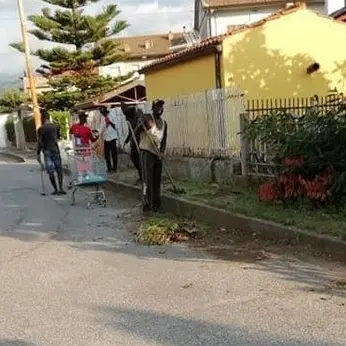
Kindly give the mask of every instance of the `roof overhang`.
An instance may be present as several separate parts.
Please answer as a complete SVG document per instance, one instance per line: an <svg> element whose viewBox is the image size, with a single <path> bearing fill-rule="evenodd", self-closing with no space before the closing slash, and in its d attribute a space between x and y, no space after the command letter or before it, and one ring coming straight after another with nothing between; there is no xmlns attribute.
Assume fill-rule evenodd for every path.
<svg viewBox="0 0 346 346"><path fill-rule="evenodd" d="M225 38L263 25L270 21L278 19L285 15L288 15L297 11L306 9L305 3L296 3L296 4L276 12L258 21L236 29L221 35L209 38L193 46L191 46L184 50L169 55L163 58L155 60L150 64L142 68L139 72L142 73L147 74L153 71L163 69L169 66L175 65L189 60L213 53L222 51L222 43Z"/></svg>
<svg viewBox="0 0 346 346"><path fill-rule="evenodd" d="M330 13L330 17L332 17L337 20L341 21L345 21L346 19L346 7L344 7L336 11L331 14Z"/></svg>
<svg viewBox="0 0 346 346"><path fill-rule="evenodd" d="M137 79L132 80L119 84L113 91L103 94L99 96L85 101L77 104L74 108L76 110L88 110L97 109L103 106L116 107L121 105L121 103L132 104L136 104L141 103L146 101L145 83L142 77Z"/></svg>
<svg viewBox="0 0 346 346"><path fill-rule="evenodd" d="M264 7L276 5L281 5L285 6L288 3L297 3L320 4L324 4L326 0L306 0L300 1L290 0L292 1L286 0L265 0L261 1L257 0L251 0L235 1L232 3L214 4L210 4L208 0L201 0L203 8L215 10L220 10L242 8L257 7Z"/></svg>
<svg viewBox="0 0 346 346"><path fill-rule="evenodd" d="M170 60L170 55L158 61L154 61L153 64L147 66L140 70L140 73L148 74L148 73L159 70L191 60L212 54L214 54L219 51L218 46L221 42L216 42L211 44L204 46L191 47L189 51L182 51L181 54L177 53L173 53Z"/></svg>

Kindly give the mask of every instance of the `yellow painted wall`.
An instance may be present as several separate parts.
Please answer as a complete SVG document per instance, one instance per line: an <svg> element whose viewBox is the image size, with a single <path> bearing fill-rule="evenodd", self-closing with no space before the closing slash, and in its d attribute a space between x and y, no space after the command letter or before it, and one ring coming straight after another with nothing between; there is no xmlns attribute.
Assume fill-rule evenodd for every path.
<svg viewBox="0 0 346 346"><path fill-rule="evenodd" d="M301 9L296 12L286 15L279 19L270 21L262 26L245 31L226 38L223 43L223 55L224 83L226 87L233 86L238 86L248 94L248 98L291 97L309 97L315 94L324 95L331 89L336 87L339 92L346 92L346 46L344 42L346 35L346 24L334 21L311 11ZM307 75L306 68L315 61L321 65L320 71Z"/></svg>
<svg viewBox="0 0 346 346"><path fill-rule="evenodd" d="M148 100L152 100L158 98L167 99L176 97L182 95L197 93L209 89L215 89L215 67L214 54L205 56L178 64L154 71L145 74L146 92Z"/></svg>

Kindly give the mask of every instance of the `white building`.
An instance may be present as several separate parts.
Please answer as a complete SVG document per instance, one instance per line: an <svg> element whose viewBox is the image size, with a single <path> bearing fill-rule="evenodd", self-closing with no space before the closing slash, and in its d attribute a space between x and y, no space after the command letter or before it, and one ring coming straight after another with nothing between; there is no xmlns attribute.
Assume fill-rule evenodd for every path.
<svg viewBox="0 0 346 346"><path fill-rule="evenodd" d="M99 73L104 76L121 77L126 77L138 71L143 67L156 59L161 58L175 51L186 47L187 44L186 33L176 33L170 32L165 34L160 34L140 36L134 36L122 38L116 38L116 42L119 43L119 49L123 52L125 56L124 60L108 66L100 67Z"/></svg>
<svg viewBox="0 0 346 346"><path fill-rule="evenodd" d="M239 26L246 25L260 20L296 1L278 0L195 0L194 19L194 30L199 33L202 39L223 34ZM307 6L312 9L325 14L329 14L345 6L345 0L306 0L300 2L306 2Z"/></svg>

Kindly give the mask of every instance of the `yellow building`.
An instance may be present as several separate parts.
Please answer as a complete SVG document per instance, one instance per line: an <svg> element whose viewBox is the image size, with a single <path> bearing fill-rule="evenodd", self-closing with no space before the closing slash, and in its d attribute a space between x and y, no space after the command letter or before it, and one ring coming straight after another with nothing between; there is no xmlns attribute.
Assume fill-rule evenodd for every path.
<svg viewBox="0 0 346 346"><path fill-rule="evenodd" d="M346 47L343 43L343 39L346 35L346 24L307 9L303 5L297 4L270 16L263 20L240 28L225 35L208 39L183 51L158 60L142 70L145 74L147 96L149 100L157 98L174 98L180 95L196 93L207 89L224 88L235 86L240 87L249 98L311 97L315 94L326 95L331 89L335 89L339 92L346 92L345 78L346 70Z"/></svg>

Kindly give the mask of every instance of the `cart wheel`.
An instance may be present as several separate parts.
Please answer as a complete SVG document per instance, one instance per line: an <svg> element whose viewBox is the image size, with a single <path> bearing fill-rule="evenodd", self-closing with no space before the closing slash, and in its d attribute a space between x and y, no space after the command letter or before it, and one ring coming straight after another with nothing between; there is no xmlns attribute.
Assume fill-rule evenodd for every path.
<svg viewBox="0 0 346 346"><path fill-rule="evenodd" d="M105 208L107 207L107 201L105 200L103 200L101 204L102 207Z"/></svg>

